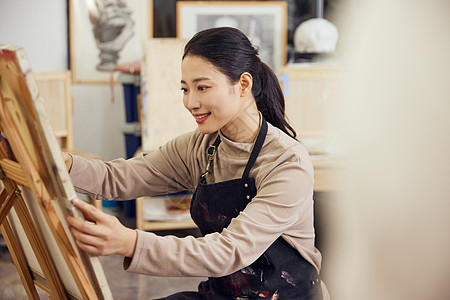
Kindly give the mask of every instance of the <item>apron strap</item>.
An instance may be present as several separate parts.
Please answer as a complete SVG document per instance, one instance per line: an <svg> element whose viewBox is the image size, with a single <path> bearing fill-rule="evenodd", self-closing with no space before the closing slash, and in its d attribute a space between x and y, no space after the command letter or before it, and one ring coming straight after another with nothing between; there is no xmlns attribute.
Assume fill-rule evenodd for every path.
<svg viewBox="0 0 450 300"><path fill-rule="evenodd" d="M259 132L251 153L250 157L248 161L242 177L242 178L249 178L249 173L255 162L261 150L267 134L268 128L267 122L265 120L261 115L262 121L261 128ZM220 135L217 136L213 144L208 147L207 152L208 161L207 165L206 170L201 176L202 179L209 173L212 167L212 163L218 146L221 142Z"/></svg>
<svg viewBox="0 0 450 300"><path fill-rule="evenodd" d="M220 136L219 134L218 134L213 144L208 147L207 151L207 155L208 161L207 166L205 171L201 176L201 178L204 178L210 171L212 167L212 163L215 155L216 153L217 148L221 141Z"/></svg>
<svg viewBox="0 0 450 300"><path fill-rule="evenodd" d="M266 121L262 115L261 114L262 121L261 128L259 132L249 159L243 174L242 178L246 178L245 179L249 178L249 175L250 171L254 164L261 150L267 134L268 128L267 122Z"/></svg>

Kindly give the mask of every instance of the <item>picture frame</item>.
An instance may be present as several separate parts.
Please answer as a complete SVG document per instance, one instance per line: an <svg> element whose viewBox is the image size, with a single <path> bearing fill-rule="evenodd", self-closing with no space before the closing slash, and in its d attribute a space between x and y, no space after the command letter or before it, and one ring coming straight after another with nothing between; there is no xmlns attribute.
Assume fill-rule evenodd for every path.
<svg viewBox="0 0 450 300"><path fill-rule="evenodd" d="M153 36L153 0L111 0L107 5L103 2L94 0L86 1L69 0L69 46L70 68L72 72L72 83L87 84L105 84L110 82L111 71L119 64L135 62L141 60L142 48L142 42Z"/></svg>
<svg viewBox="0 0 450 300"><path fill-rule="evenodd" d="M286 64L287 50L287 3L283 1L179 1L176 3L177 25L177 37L186 39L190 39L196 32L206 29L216 27L226 26L238 28L245 33L250 40L259 50L259 57L276 72Z"/></svg>

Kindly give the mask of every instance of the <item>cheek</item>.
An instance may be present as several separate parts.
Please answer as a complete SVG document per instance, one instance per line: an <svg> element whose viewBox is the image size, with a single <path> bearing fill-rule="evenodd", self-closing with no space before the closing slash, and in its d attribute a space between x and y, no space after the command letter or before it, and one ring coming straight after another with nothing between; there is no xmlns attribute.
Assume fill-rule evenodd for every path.
<svg viewBox="0 0 450 300"><path fill-rule="evenodd" d="M208 110L212 111L216 111L222 107L222 103L223 99L221 99L221 95L217 93L208 93L203 95L202 94L199 98L199 102L201 103L201 106Z"/></svg>
<svg viewBox="0 0 450 300"><path fill-rule="evenodd" d="M228 110L233 106L235 101L234 96L230 91L229 89L223 89L211 95L208 98L209 103L220 109L224 110Z"/></svg>

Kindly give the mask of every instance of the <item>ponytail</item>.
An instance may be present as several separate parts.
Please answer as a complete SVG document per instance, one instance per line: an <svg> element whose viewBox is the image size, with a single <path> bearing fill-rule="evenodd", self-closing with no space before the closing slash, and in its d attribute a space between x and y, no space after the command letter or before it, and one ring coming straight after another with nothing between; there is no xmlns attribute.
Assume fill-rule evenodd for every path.
<svg viewBox="0 0 450 300"><path fill-rule="evenodd" d="M252 92L259 110L267 121L293 138L296 139L296 132L288 123L285 118L285 103L283 94L277 77L271 69L258 58L258 50L254 48L249 40L240 30L229 27L220 27L205 30L198 32L186 45L184 49L183 60L188 54L199 56L210 62L229 78L230 83L234 84L238 81L242 73L249 72L253 77L253 83Z"/></svg>
<svg viewBox="0 0 450 300"><path fill-rule="evenodd" d="M295 130L290 126L285 117L285 102L284 95L282 91L277 77L270 67L263 62L260 61L255 78L253 82L252 93L255 98L258 109L266 120L274 126L278 128L296 140L297 135Z"/></svg>

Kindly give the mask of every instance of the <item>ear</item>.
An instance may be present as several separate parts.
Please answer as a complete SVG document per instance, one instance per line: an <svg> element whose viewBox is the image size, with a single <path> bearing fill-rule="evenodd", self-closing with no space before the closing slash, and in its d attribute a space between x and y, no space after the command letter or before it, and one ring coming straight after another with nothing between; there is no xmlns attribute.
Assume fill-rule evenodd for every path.
<svg viewBox="0 0 450 300"><path fill-rule="evenodd" d="M246 72L245 72L243 73L242 73L239 80L240 96L243 97L247 96L251 93L253 81L252 75L250 73Z"/></svg>

